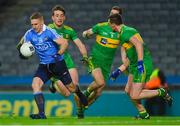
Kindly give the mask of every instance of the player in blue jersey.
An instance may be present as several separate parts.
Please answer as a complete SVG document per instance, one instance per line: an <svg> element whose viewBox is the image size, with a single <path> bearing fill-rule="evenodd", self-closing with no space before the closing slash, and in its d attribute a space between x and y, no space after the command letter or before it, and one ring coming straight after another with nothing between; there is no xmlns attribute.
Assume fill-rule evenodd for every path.
<svg viewBox="0 0 180 126"><path fill-rule="evenodd" d="M63 54L66 49L68 45L67 40L64 39L60 36L54 31L46 26L44 23L44 21L43 17L40 12L36 12L31 15L30 19L32 27L32 28L25 33L22 40L25 42L29 42L35 47L35 51L38 57L39 57L40 63L38 68L34 75L34 77L32 83L32 87L35 101L37 105L39 112L38 114L32 114L29 116L33 119L46 119L46 117L44 109L44 104L45 102L44 97L42 93L42 88L43 84L47 82L52 76L57 78L59 83L60 83L60 81L65 85L70 92L72 92L76 93L82 103L82 104L87 105L87 100L80 90L79 87L74 85L71 78L65 63L63 56ZM23 43L17 45L18 50L22 44Z"/></svg>

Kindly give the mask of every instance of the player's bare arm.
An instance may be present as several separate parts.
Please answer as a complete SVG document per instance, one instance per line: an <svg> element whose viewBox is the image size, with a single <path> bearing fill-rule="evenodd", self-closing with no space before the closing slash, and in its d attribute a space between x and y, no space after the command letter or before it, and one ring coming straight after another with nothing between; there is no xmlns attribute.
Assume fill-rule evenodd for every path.
<svg viewBox="0 0 180 126"><path fill-rule="evenodd" d="M125 67L128 67L129 63L129 60L126 54L125 49L124 47L121 47L121 55L122 61Z"/></svg>
<svg viewBox="0 0 180 126"><path fill-rule="evenodd" d="M81 53L83 57L81 61L84 63L82 64L86 64L88 68L88 72L91 73L94 68L94 64L93 66L92 62L90 58L88 58L87 51L85 46L79 38L75 39L74 41L76 45L80 51L80 53Z"/></svg>
<svg viewBox="0 0 180 126"><path fill-rule="evenodd" d="M78 48L83 57L86 56L87 58L87 51L85 46L79 38L78 38L74 40L74 42Z"/></svg>
<svg viewBox="0 0 180 126"><path fill-rule="evenodd" d="M142 61L143 59L143 42L140 41L134 36L130 38L130 42L135 46L137 53L138 57L138 61Z"/></svg>
<svg viewBox="0 0 180 126"><path fill-rule="evenodd" d="M68 43L66 39L62 38L58 38L58 39L54 41L59 45L60 45L60 51L59 49L58 54L60 54L60 55L64 53L68 46Z"/></svg>
<svg viewBox="0 0 180 126"><path fill-rule="evenodd" d="M123 47L121 47L121 56L123 64L118 67L119 68L112 72L112 74L110 75L110 79L114 81L118 76L128 68L129 64L129 60L126 55L125 48Z"/></svg>

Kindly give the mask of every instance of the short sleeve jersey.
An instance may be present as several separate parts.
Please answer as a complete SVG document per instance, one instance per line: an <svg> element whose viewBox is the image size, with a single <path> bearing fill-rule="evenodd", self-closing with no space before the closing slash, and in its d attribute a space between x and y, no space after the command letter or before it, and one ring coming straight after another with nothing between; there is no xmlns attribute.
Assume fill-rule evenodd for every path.
<svg viewBox="0 0 180 126"><path fill-rule="evenodd" d="M108 62L112 62L113 58L114 58L115 52L119 44L119 36L120 36L117 32L113 32L111 27L110 26L108 22L103 22L105 23L99 23L92 27L92 30L95 35L96 33L96 42L93 47L92 49L91 56L92 56L96 59Z"/></svg>
<svg viewBox="0 0 180 126"><path fill-rule="evenodd" d="M130 61L130 65L137 65L137 62L138 58L137 53L135 47L130 41L131 37L133 37L133 36L137 38L139 41L143 43L144 58L143 60L150 56L150 53L145 44L143 40L137 30L131 27L129 27L125 25L123 25L120 33L120 45L124 47L126 51L127 57L128 57Z"/></svg>
<svg viewBox="0 0 180 126"><path fill-rule="evenodd" d="M63 38L74 41L74 40L78 38L77 35L77 34L74 29L73 29L70 27L66 25L61 26L63 27L57 28L56 26L53 22L52 24L49 24L48 26L53 29L55 29L58 34L62 36L63 36Z"/></svg>

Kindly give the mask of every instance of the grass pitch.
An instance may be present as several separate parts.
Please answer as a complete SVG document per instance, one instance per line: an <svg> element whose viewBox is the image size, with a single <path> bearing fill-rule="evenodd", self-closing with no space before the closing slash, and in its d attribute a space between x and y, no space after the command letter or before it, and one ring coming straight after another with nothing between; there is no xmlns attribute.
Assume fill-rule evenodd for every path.
<svg viewBox="0 0 180 126"><path fill-rule="evenodd" d="M8 117L2 116L4 117L0 117L0 125L15 125L20 126L29 125L27 126L34 125L39 125L37 126L43 125L47 125L54 126L52 125L65 126L73 125L76 126L118 126L122 125L123 126L130 125L137 126L142 125L140 126L147 125L155 125L157 126L164 125L168 126L173 125L180 125L180 117L151 117L151 119L149 120L137 120L131 117L121 117L123 116L117 117L87 117L83 119L78 119L75 117L48 117L48 119L42 120L33 120L28 117L16 117L6 116Z"/></svg>

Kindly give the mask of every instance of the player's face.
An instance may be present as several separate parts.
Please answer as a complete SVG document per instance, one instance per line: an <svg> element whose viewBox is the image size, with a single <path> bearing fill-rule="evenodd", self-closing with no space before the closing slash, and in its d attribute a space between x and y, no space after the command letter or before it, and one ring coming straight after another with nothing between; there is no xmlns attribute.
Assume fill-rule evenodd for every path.
<svg viewBox="0 0 180 126"><path fill-rule="evenodd" d="M114 24L110 23L110 25L113 31L114 31L118 32L118 28L116 24Z"/></svg>
<svg viewBox="0 0 180 126"><path fill-rule="evenodd" d="M117 14L119 14L119 11L114 9L112 9L110 13L110 15Z"/></svg>
<svg viewBox="0 0 180 126"><path fill-rule="evenodd" d="M32 28L38 33L40 33L42 31L43 27L43 21L39 19L32 19L31 22Z"/></svg>
<svg viewBox="0 0 180 126"><path fill-rule="evenodd" d="M56 10L55 12L54 10L54 15L52 17L53 22L59 27L64 23L65 17L64 13L62 11L58 10Z"/></svg>

